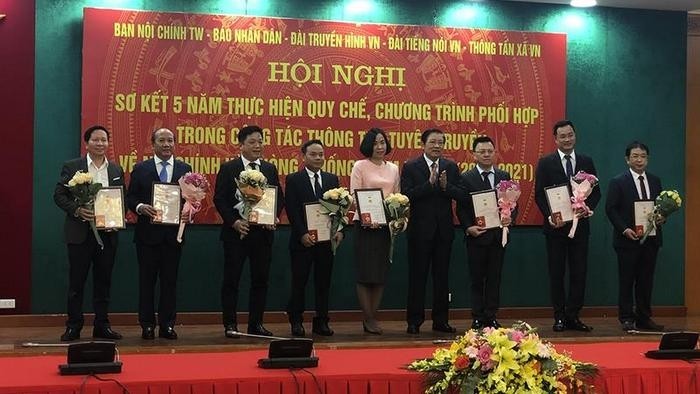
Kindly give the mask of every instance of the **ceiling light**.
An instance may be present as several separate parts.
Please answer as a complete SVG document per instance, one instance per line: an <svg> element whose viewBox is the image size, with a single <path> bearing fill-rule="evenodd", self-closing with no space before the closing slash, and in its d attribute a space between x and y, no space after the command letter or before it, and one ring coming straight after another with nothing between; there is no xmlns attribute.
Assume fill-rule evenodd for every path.
<svg viewBox="0 0 700 394"><path fill-rule="evenodd" d="M571 0L570 5L574 7L592 7L597 5L597 4L596 0Z"/></svg>

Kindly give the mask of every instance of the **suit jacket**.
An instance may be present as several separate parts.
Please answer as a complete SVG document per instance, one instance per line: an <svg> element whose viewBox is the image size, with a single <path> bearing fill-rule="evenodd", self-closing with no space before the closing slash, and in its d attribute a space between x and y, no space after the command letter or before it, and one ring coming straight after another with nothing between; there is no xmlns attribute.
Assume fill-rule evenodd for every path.
<svg viewBox="0 0 700 394"><path fill-rule="evenodd" d="M316 197L307 172L304 168L299 171L286 176L285 205L288 219L291 226L291 233L289 243L289 248L293 250L307 249L300 241L302 236L308 232L308 229L305 217L305 203L319 201ZM337 176L328 172L320 171L321 183L321 188L324 192L331 189L339 187L339 181Z"/></svg>
<svg viewBox="0 0 700 394"><path fill-rule="evenodd" d="M538 162L535 177L535 199L540 211L544 217L543 232L548 235L567 236L571 228L571 222L560 228L556 229L549 224L548 217L551 213L546 197L545 191L545 187L567 184L570 190L570 183L563 168L558 151L553 152L553 153L543 157ZM575 152L576 162L574 173L581 171L598 176L591 157ZM588 237L590 232L589 218L584 218L579 220L575 238L584 237ZM587 206L594 211L601 198L600 187L595 187L586 201Z"/></svg>
<svg viewBox="0 0 700 394"><path fill-rule="evenodd" d="M461 184L465 191L464 197L457 201L457 213L460 223L464 230L475 224L475 218L471 193L489 189L485 185L476 165L474 168L465 172L461 176ZM501 244L502 230L500 227L490 229L478 237L473 237L465 235L465 241L470 244L481 245ZM494 176L494 188L501 180L510 180L510 174L493 166ZM517 214L517 207L511 214L512 221L514 222Z"/></svg>
<svg viewBox="0 0 700 394"><path fill-rule="evenodd" d="M132 171L127 196L127 201L129 209L136 213L136 207L140 204L152 204L153 183L160 182L160 178L153 158L152 158L136 164ZM137 214L138 218L135 231L134 242L150 245L156 245L161 243L178 244L176 239L178 226L152 224L150 216ZM178 180L186 173L192 171L192 167L188 164L176 159L173 166L173 172L170 184L177 184Z"/></svg>
<svg viewBox="0 0 700 394"><path fill-rule="evenodd" d="M634 202L640 200L636 187L637 180L633 178L629 170L627 170L613 178L610 182L605 207L608 218L612 224L614 229L613 240L613 246L616 248L631 248L639 246L639 241L634 241L629 239L623 235L623 231L627 228L635 230L634 219ZM645 173L649 186L648 195L650 199L655 199L660 193L662 189L660 178L647 172ZM656 237L648 237L645 243L660 246L662 245L662 236L661 227L657 227Z"/></svg>
<svg viewBox="0 0 700 394"><path fill-rule="evenodd" d="M242 218L238 210L233 207L239 203L239 199L236 196L237 189L235 181L244 169L241 157L223 163L217 175L215 189L214 202L218 212L223 221L220 237L221 241L240 241L240 234L233 228L233 224L238 220ZM280 187L277 168L272 164L261 159L259 169L266 177L269 185L273 185L278 187L277 215L279 215L284 206L284 197L283 192ZM273 241L273 231L266 231L269 243Z"/></svg>
<svg viewBox="0 0 700 394"><path fill-rule="evenodd" d="M64 234L65 242L69 244L79 244L85 241L87 234L92 232L88 222L83 222L80 218L73 216L79 206L66 185L73 176L78 171L88 172L87 161L87 157L81 157L64 162L62 169L60 178L56 185L54 193L54 200L57 206L66 212L64 224ZM122 168L117 164L109 161L107 169L109 185L102 186L117 186L124 187L124 174ZM116 246L117 238L117 231L101 232L101 237L111 237L112 245Z"/></svg>
<svg viewBox="0 0 700 394"><path fill-rule="evenodd" d="M435 185L430 185L430 170L423 155L408 161L404 164L401 176L401 192L410 198L411 214L408 229L409 239L430 240L438 235L440 239L452 241L454 237L452 199L458 200L462 197L464 192L460 185L460 177L456 163L443 157L439 161L438 174L446 170L447 178L447 186L444 192L436 181Z"/></svg>

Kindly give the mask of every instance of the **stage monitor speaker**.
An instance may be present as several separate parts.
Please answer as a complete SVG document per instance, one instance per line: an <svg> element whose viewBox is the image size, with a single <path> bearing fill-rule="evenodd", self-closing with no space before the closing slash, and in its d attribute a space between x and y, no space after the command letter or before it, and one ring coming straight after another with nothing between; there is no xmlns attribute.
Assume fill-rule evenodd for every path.
<svg viewBox="0 0 700 394"><path fill-rule="evenodd" d="M313 340L308 338L301 338L297 339L288 339L274 340L269 344L268 358L258 360L258 366L262 368L306 368L318 366L318 358L313 355Z"/></svg>
<svg viewBox="0 0 700 394"><path fill-rule="evenodd" d="M59 365L59 371L61 375L77 375L107 373L120 373L122 366L121 361L115 360L116 350L116 346L114 342L106 341L94 341L92 342L82 342L69 345L67 355L67 364L63 364Z"/></svg>
<svg viewBox="0 0 700 394"><path fill-rule="evenodd" d="M648 358L659 359L696 359L700 358L700 350L696 349L699 336L698 332L670 332L662 335L659 345L659 349L646 352L645 354Z"/></svg>
<svg viewBox="0 0 700 394"><path fill-rule="evenodd" d="M700 334L696 332L671 332L663 334L659 344L659 350L670 350L674 349L677 350L682 349L687 350L691 350L696 348Z"/></svg>

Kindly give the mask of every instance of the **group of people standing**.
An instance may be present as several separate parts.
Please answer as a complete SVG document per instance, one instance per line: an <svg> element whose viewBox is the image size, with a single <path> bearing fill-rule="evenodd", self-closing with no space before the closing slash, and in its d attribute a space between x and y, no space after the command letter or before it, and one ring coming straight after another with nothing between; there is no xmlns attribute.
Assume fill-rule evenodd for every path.
<svg viewBox="0 0 700 394"><path fill-rule="evenodd" d="M517 214L501 218L501 227L487 229L475 219L470 193L496 188L499 181L511 179L508 173L496 168L496 146L488 136L477 137L471 148L477 166L460 174L456 163L442 156L446 137L440 129L426 129L420 137L424 153L399 167L386 159L392 148L386 132L374 127L365 134L359 147L364 159L355 162L350 179L350 190L380 188L385 196L399 192L409 197L411 214L407 231L408 251L408 292L406 312L407 334L418 335L425 318L425 297L428 274L432 277L432 330L447 333L457 332L449 323L449 264L454 236L453 201L457 203L457 214L465 240L471 282L472 328L500 327L497 316L505 246L501 243L502 227L511 226ZM245 261L249 261L250 277L247 334L273 336L263 324L276 225L251 225L235 207L242 199L235 182L241 172L248 169L262 171L270 185L280 186L277 167L263 159L263 130L257 126L245 126L237 133L241 156L222 165L216 179L214 202L223 221L220 237L225 251L221 295L224 335L232 339L239 336L237 313L240 280ZM169 129L161 128L152 132L153 158L137 164L132 171L126 199L128 208L138 215L135 236L139 269L139 318L143 339L154 339L156 323L162 338L175 339L176 283L182 244L176 241L177 227L151 223L157 212L151 204L153 182L174 183L192 167L174 157L174 135ZM68 317L62 341L78 340L83 325L82 298L89 267L93 266L93 305L95 313L93 338L120 339L121 335L111 328L107 315L111 278L117 243L117 231L100 231L105 247L99 248L88 224L95 216L90 209L77 205L66 184L76 171L90 172L97 183L124 187L123 170L105 157L110 133L102 126L93 126L84 132L87 156L65 162L53 196L57 205L66 212L65 231L69 262ZM553 220L545 194L546 187L565 184L579 171L597 175L591 158L575 151L576 135L573 123L567 120L554 124L553 133L556 151L538 160L535 189L536 202L543 215L555 331L593 329L579 319L585 292L590 217L602 195L596 187L586 201L591 210L577 210L578 228L573 239L568 236L571 224ZM337 175L322 171L325 159L322 141L310 139L301 146L303 168L287 176L284 193L278 192L277 215L285 207L290 226L291 293L286 311L293 336L306 336L303 321L306 285L313 271L315 310L311 332L328 337L334 333L329 324L328 304L334 255L329 242L319 242L308 232L303 205L320 200L323 193L340 185ZM617 252L620 282L619 317L624 329L662 329L651 318L651 292L656 255L662 241L660 232L642 245L634 223L633 201L653 199L662 191L659 178L646 172L649 148L636 141L628 146L624 155L630 169L611 180L606 205L607 214L615 230L614 247ZM371 335L384 333L377 316L390 266L390 232L386 226L362 224L353 214L352 224L331 235L338 244L352 231L357 298L363 314L362 329ZM161 280L157 320L154 305L156 281ZM569 295L565 294L564 277L569 268Z"/></svg>

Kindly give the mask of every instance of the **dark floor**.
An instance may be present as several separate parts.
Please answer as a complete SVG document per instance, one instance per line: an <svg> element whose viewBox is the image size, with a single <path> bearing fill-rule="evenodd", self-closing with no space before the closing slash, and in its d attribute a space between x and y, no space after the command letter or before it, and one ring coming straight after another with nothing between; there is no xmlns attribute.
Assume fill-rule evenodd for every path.
<svg viewBox="0 0 700 394"><path fill-rule="evenodd" d="M141 339L139 326L113 326L125 338L117 342L121 353L157 353L190 352L233 351L268 347L268 343L266 339L248 338L230 339L224 337L222 325L183 325L175 327L180 339L174 341L162 339L150 341ZM313 337L316 348L327 349L366 347L388 347L433 346L443 340L452 340L455 335L432 332L430 320L423 324L420 335L414 336L406 334L404 321L386 321L381 323L384 330L384 335L374 335L364 333L360 322L344 322L330 323L336 334L330 337L311 336L311 323L305 324L308 337ZM630 334L623 331L615 317L582 319L595 328L591 333L584 333L572 331L552 332L552 320L548 318L531 319L527 322L538 329L540 336L553 342L655 341L659 341L660 335L646 333ZM63 331L63 327L12 327L0 329L0 356L50 354L61 354L65 352L65 343L60 343L59 338ZM655 321L666 326L665 331L700 331L700 317L660 317ZM289 324L273 323L265 326L281 338L290 336ZM458 329L458 334L465 331L471 322L463 319L450 322ZM90 340L91 327L86 327L83 331L83 340ZM504 325L511 325L515 320L505 319L500 321Z"/></svg>

